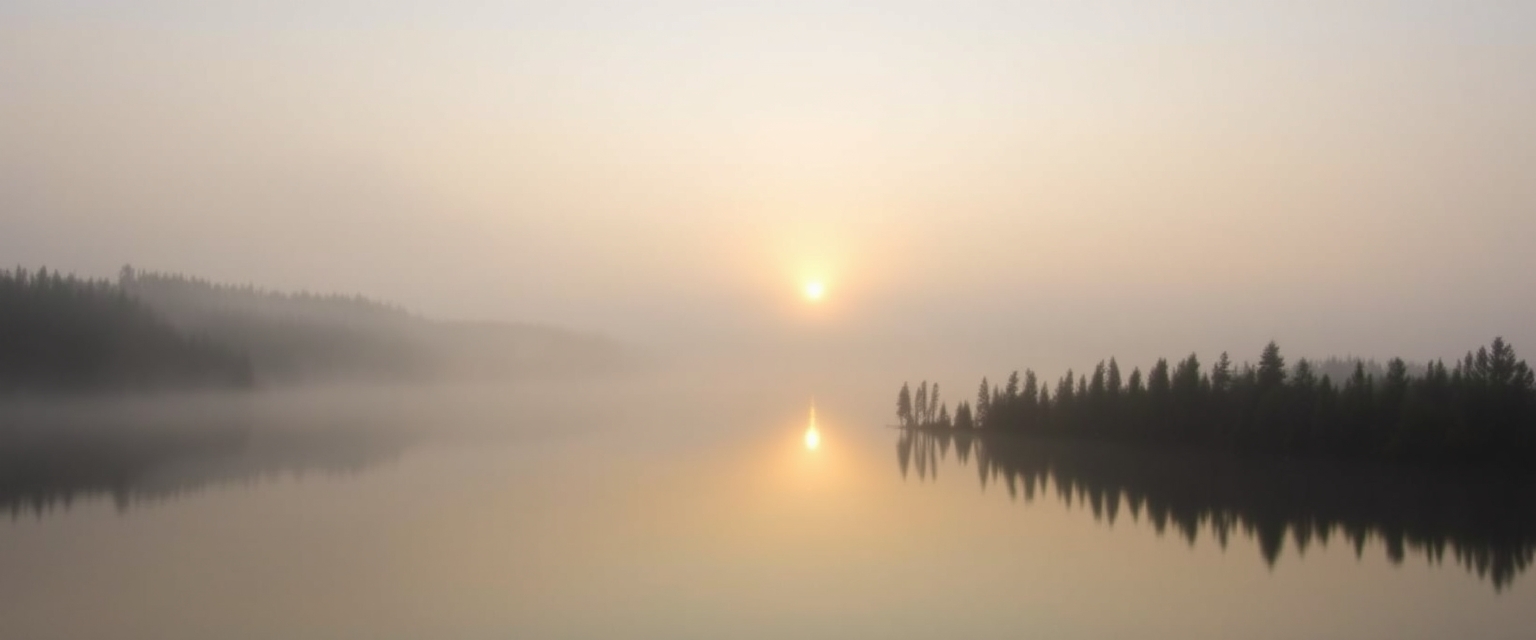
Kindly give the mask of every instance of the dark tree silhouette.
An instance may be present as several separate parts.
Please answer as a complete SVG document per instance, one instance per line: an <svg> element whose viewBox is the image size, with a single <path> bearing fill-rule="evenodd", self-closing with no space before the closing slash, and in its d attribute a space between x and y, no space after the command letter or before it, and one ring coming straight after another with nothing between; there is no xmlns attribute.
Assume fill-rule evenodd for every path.
<svg viewBox="0 0 1536 640"><path fill-rule="evenodd" d="M911 395L908 385L904 383L898 395L897 404L897 411L898 423L903 426L914 426L913 415L913 407Z"/></svg>
<svg viewBox="0 0 1536 640"><path fill-rule="evenodd" d="M988 381L984 376L980 383L976 403L974 422L977 427L983 426L989 418L990 410L990 390Z"/></svg>
<svg viewBox="0 0 1536 640"><path fill-rule="evenodd" d="M921 381L914 396L914 423L920 426L927 423L926 419L928 402L928 383L925 381Z"/></svg>
<svg viewBox="0 0 1536 640"><path fill-rule="evenodd" d="M1159 358L1146 375L1134 368L1122 389L1117 360L1096 366L1091 377L1067 371L1052 393L1027 370L1022 385L1016 372L1001 391L981 385L972 428L1065 437L1182 444L1287 455L1524 467L1536 462L1536 374L1501 337L1450 366L1438 361L1417 367L1394 357L1373 376L1371 363L1357 358L1341 386L1322 367L1302 358L1290 369L1275 342L1265 346L1256 366L1236 367L1224 352L1206 374L1194 353L1173 365ZM1345 360L1329 359L1329 368ZM920 399L928 385L919 388Z"/></svg>
<svg viewBox="0 0 1536 640"><path fill-rule="evenodd" d="M124 265L116 282L80 279L44 269L0 271L0 392L248 386L258 379L264 384L321 379L433 380L456 377L493 378L593 372L611 369L625 360L617 346L601 338L533 325L431 321L408 313L399 307L356 296L277 293L252 286L229 286L178 275L147 272Z"/></svg>
<svg viewBox="0 0 1536 640"><path fill-rule="evenodd" d="M975 425L971 409L969 404L965 402L961 402L957 406L955 413L954 424L954 428L967 430L975 428Z"/></svg>
<svg viewBox="0 0 1536 640"><path fill-rule="evenodd" d="M244 354L215 345L203 336L182 332L113 283L103 280L88 280L40 269L35 274L21 268L0 271L0 392L44 392L138 390L201 387L244 387L252 384L252 367Z"/></svg>

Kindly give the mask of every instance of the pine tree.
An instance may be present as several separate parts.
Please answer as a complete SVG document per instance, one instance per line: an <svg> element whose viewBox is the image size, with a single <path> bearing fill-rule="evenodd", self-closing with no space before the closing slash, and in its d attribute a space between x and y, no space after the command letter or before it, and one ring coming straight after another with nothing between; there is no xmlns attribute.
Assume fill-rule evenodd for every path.
<svg viewBox="0 0 1536 640"><path fill-rule="evenodd" d="M1262 353L1259 361L1258 376L1258 384L1261 390L1267 390L1283 384L1286 378L1286 373L1284 360L1276 343L1272 341L1267 344Z"/></svg>
<svg viewBox="0 0 1536 640"><path fill-rule="evenodd" d="M928 385L927 381L921 381L914 397L914 423L918 426L922 426L926 421L928 402Z"/></svg>
<svg viewBox="0 0 1536 640"><path fill-rule="evenodd" d="M911 394L907 383L903 383L902 387L898 395L897 404L897 415L899 424L905 427L909 427L913 426L913 404Z"/></svg>
<svg viewBox="0 0 1536 640"><path fill-rule="evenodd" d="M975 425L971 408L969 404L962 401L957 406L954 419L954 427L957 429L969 430L975 428Z"/></svg>
<svg viewBox="0 0 1536 640"><path fill-rule="evenodd" d="M977 427L987 427L991 418L990 403L990 387L987 379L984 376L981 381L977 395L974 421Z"/></svg>
<svg viewBox="0 0 1536 640"><path fill-rule="evenodd" d="M1233 379L1232 366L1228 353L1223 351L1213 367L1210 378L1213 390L1219 393L1227 391L1230 387Z"/></svg>

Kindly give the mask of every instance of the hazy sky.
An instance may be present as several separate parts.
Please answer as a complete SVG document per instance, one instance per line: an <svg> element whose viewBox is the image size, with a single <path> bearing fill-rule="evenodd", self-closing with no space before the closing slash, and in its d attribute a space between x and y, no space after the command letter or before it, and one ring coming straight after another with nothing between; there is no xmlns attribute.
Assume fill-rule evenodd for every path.
<svg viewBox="0 0 1536 640"><path fill-rule="evenodd" d="M1230 348L1249 358L1270 337L1302 354L1451 355L1501 332L1536 357L1536 2L1425 1L1123 2L369 2L270 0L261 2L0 0L0 260L108 276L122 263L279 287L364 292L440 316L534 320L597 329L648 342L919 341L927 351L1002 362L1082 365L1112 353L1137 358ZM795 298L805 277L826 278L828 301L812 310Z"/></svg>

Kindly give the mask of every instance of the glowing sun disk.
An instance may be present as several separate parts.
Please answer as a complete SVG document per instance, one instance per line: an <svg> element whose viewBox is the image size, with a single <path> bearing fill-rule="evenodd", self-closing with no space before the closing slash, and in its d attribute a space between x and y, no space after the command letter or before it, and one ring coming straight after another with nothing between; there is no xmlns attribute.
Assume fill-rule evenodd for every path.
<svg viewBox="0 0 1536 640"><path fill-rule="evenodd" d="M816 413L814 405L811 406L808 425L804 435L804 441L805 445L808 450L814 450L818 448L820 443L821 438L816 423Z"/></svg>
<svg viewBox="0 0 1536 640"><path fill-rule="evenodd" d="M804 286L804 294L807 299L813 301L821 300L825 293L825 285L820 281L809 281Z"/></svg>

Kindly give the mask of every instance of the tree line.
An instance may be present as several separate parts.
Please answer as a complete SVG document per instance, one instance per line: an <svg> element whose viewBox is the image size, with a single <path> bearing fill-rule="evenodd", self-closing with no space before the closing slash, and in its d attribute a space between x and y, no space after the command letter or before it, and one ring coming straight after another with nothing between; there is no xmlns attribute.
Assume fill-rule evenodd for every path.
<svg viewBox="0 0 1536 640"><path fill-rule="evenodd" d="M250 361L245 354L216 344L200 336L182 332L115 284L105 280L84 279L41 268L34 272L21 268L0 271L0 392L134 390L165 388L250 386L253 376Z"/></svg>
<svg viewBox="0 0 1536 640"><path fill-rule="evenodd" d="M185 275L140 270L125 265L115 281L83 278L45 269L0 271L0 394L33 392L127 391L166 388L233 387L325 381L412 381L454 379L499 379L553 375L582 375L611 370L623 364L623 350L605 338L540 325L429 320L396 305L360 296L280 292L249 285L227 285Z"/></svg>
<svg viewBox="0 0 1536 640"><path fill-rule="evenodd" d="M360 296L278 292L250 285L227 285L185 275L142 270L125 265L119 273L118 288L141 301L178 328L248 354L258 377L265 382L293 383L340 379L399 379L426 375L432 370L436 353L417 336L429 323L400 307Z"/></svg>
<svg viewBox="0 0 1536 640"><path fill-rule="evenodd" d="M259 380L283 384L340 380L405 381L456 379L505 379L514 377L597 372L616 366L620 360L618 346L599 336L580 334L549 326L496 322L463 322L428 319L397 305L357 295L288 293L247 285L225 285L194 277L124 267L119 274L119 286L180 328L249 354Z"/></svg>
<svg viewBox="0 0 1536 640"><path fill-rule="evenodd" d="M323 294L304 291L294 293L271 290L250 284L236 285L219 283L193 276L137 269L131 265L124 265L119 271L118 286L130 295L145 302L174 321L181 321L185 318L220 313L253 316L271 316L354 323L410 320L412 315L399 305L372 299L361 295Z"/></svg>
<svg viewBox="0 0 1536 640"><path fill-rule="evenodd" d="M1338 382L1305 358L1288 367L1275 342L1264 347L1257 364L1235 365L1225 352L1207 370L1194 353L1175 364L1160 358L1145 374L1137 367L1126 377L1115 359L1097 364L1090 375L1069 371L1052 386L1030 370L1012 374L1001 387L982 380L974 403L959 402L952 416L936 384L921 383L914 392L904 383L897 397L897 416L902 427L969 429L1119 441L1195 445L1298 456L1514 464L1536 461L1536 375L1503 338L1448 365L1442 360L1412 370L1400 357L1389 360L1382 375L1373 375L1359 360L1348 377Z"/></svg>

